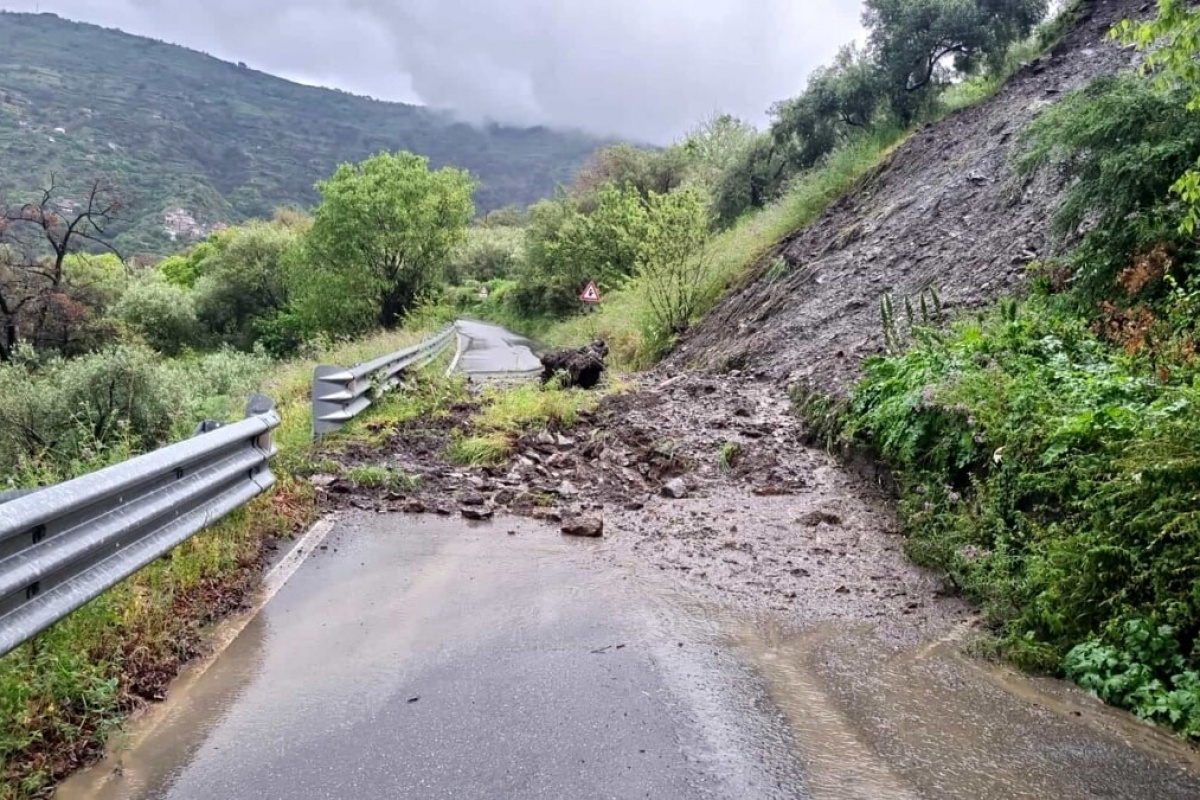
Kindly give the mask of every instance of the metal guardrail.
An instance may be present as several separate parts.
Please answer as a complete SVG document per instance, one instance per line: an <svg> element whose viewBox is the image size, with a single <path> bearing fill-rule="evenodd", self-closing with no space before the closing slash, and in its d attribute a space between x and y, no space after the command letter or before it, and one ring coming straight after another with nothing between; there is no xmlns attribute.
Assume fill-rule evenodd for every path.
<svg viewBox="0 0 1200 800"><path fill-rule="evenodd" d="M415 345L353 367L329 366L318 366L315 371L311 395L313 407L312 416L314 437L339 430L349 421L371 406L373 389L376 395L395 385L404 371L422 366L432 361L450 345L456 330L455 325L450 325L437 335Z"/></svg>
<svg viewBox="0 0 1200 800"><path fill-rule="evenodd" d="M270 433L281 421L270 399L257 394L251 399L245 419L81 477L8 500L0 509L0 656L4 654L114 586L272 486L275 480L268 463L276 451Z"/></svg>

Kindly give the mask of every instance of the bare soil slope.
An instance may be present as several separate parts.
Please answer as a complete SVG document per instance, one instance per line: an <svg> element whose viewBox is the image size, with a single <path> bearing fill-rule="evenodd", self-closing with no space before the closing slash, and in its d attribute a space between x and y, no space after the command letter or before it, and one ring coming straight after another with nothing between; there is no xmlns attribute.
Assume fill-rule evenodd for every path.
<svg viewBox="0 0 1200 800"><path fill-rule="evenodd" d="M904 320L903 299L933 287L947 308L970 308L1021 289L1028 264L1051 253L1050 222L1064 186L1051 175L1020 181L1012 168L1021 151L1020 133L1039 110L1094 78L1130 67L1136 55L1105 38L1112 25L1123 18L1145 15L1151 5L1140 0L1098 0L1086 4L1075 27L1048 54L1021 69L993 99L954 114L914 135L814 224L795 233L778 246L790 269L784 277L771 279L768 257L697 329L672 358L673 363L712 368L743 367L826 394L844 394L858 376L862 359L883 349L880 297L892 291L898 319Z"/></svg>

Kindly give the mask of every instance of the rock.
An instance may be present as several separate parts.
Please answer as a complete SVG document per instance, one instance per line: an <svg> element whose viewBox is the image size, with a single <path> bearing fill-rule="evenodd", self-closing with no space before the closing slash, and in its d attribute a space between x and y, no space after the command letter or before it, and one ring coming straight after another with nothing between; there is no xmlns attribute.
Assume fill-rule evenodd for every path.
<svg viewBox="0 0 1200 800"><path fill-rule="evenodd" d="M677 477L667 482L661 489L662 496L673 499L682 499L688 497L688 488L683 479Z"/></svg>
<svg viewBox="0 0 1200 800"><path fill-rule="evenodd" d="M494 516L494 509L489 507L475 506L464 506L460 508L460 513L465 519L478 521L489 520Z"/></svg>
<svg viewBox="0 0 1200 800"><path fill-rule="evenodd" d="M556 443L559 448L568 449L575 447L576 443L576 439L560 434L558 434L556 438Z"/></svg>
<svg viewBox="0 0 1200 800"><path fill-rule="evenodd" d="M563 517L561 511L554 509L549 509L542 508L534 510L532 514L533 518L538 520L557 523L562 521Z"/></svg>
<svg viewBox="0 0 1200 800"><path fill-rule="evenodd" d="M557 492L561 497L569 499L578 496L578 489L569 481L564 480L558 487Z"/></svg>
<svg viewBox="0 0 1200 800"><path fill-rule="evenodd" d="M425 504L423 501L414 498L405 502L402 508L404 512L408 513L421 514L425 513L427 509Z"/></svg>
<svg viewBox="0 0 1200 800"><path fill-rule="evenodd" d="M645 507L643 502L637 501L630 501L624 505L626 510L631 511L641 511Z"/></svg>
<svg viewBox="0 0 1200 800"><path fill-rule="evenodd" d="M327 473L313 474L309 479L310 484L318 488L328 487L337 480L337 476Z"/></svg>
<svg viewBox="0 0 1200 800"><path fill-rule="evenodd" d="M492 498L493 504L500 506L507 506L513 504L521 493L515 488L506 487L496 491Z"/></svg>
<svg viewBox="0 0 1200 800"><path fill-rule="evenodd" d="M556 469L561 469L569 467L573 465L574 461L573 457L565 453L560 452L552 455L548 458L546 464L550 467Z"/></svg>
<svg viewBox="0 0 1200 800"><path fill-rule="evenodd" d="M841 525L842 519L837 515L827 511L821 510L813 510L801 516L797 521L801 524L812 527L815 527L823 523L831 525Z"/></svg>
<svg viewBox="0 0 1200 800"><path fill-rule="evenodd" d="M543 370L542 381L547 384L557 376L564 387L595 388L606 368L605 361L608 351L607 345L600 339L585 347L553 351L542 356Z"/></svg>
<svg viewBox="0 0 1200 800"><path fill-rule="evenodd" d="M564 523L561 530L564 535L595 538L603 536L603 521L595 517L577 517Z"/></svg>
<svg viewBox="0 0 1200 800"><path fill-rule="evenodd" d="M445 505L439 504L434 509L434 513L441 516L450 516L452 512L451 508Z"/></svg>
<svg viewBox="0 0 1200 800"><path fill-rule="evenodd" d="M483 495L473 492L467 492L459 495L458 499L461 505L475 507L482 506L487 502Z"/></svg>
<svg viewBox="0 0 1200 800"><path fill-rule="evenodd" d="M554 436L547 431L540 431L534 439L534 444L545 446L556 446L556 440Z"/></svg>

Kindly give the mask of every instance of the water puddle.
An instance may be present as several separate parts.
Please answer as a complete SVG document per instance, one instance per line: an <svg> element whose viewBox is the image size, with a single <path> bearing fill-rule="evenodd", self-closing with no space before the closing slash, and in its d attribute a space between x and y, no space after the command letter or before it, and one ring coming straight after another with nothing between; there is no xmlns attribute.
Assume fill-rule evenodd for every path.
<svg viewBox="0 0 1200 800"><path fill-rule="evenodd" d="M965 656L952 639L904 648L875 636L870 629L828 625L798 634L769 623L731 625L735 644L762 676L770 696L789 721L813 800L856 800L860 798L1095 798L1200 798L1200 762L1195 751L1169 735L1112 710L1060 682L1034 679Z"/></svg>

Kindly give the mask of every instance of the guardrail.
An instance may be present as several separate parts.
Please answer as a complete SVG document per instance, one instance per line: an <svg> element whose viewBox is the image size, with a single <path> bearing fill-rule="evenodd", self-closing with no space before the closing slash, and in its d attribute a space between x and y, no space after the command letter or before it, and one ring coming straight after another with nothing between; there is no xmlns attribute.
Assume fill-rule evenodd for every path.
<svg viewBox="0 0 1200 800"><path fill-rule="evenodd" d="M314 439L323 434L340 430L346 423L366 410L372 403L372 389L376 395L395 385L404 371L422 366L432 361L448 347L454 337L456 329L454 325L450 325L434 337L412 346L353 367L329 366L318 366L315 371L311 395L313 408L312 413Z"/></svg>
<svg viewBox="0 0 1200 800"><path fill-rule="evenodd" d="M270 433L281 421L270 399L258 394L250 399L245 420L219 427L206 425L192 438L81 477L7 500L0 509L0 657L88 602L272 486L275 480L268 463L276 451Z"/></svg>

